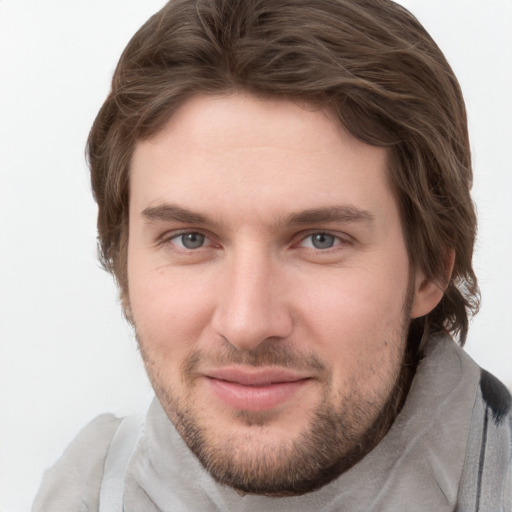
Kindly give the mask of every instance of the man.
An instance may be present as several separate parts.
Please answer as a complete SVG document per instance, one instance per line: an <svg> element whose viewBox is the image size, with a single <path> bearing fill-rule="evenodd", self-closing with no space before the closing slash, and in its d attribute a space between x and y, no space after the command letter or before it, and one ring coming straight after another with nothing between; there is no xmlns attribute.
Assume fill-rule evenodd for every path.
<svg viewBox="0 0 512 512"><path fill-rule="evenodd" d="M156 397L140 430L113 416L100 416L84 429L45 478L34 510L212 510L477 511L512 510L511 396L503 385L468 358L452 338L464 345L470 315L478 309L478 288L471 262L477 221L470 196L471 166L464 103L454 74L432 39L406 10L387 0L178 0L170 2L141 28L126 48L115 72L111 92L94 123L88 143L93 189L99 208L98 224L102 264L116 276L126 317L132 323Z"/></svg>

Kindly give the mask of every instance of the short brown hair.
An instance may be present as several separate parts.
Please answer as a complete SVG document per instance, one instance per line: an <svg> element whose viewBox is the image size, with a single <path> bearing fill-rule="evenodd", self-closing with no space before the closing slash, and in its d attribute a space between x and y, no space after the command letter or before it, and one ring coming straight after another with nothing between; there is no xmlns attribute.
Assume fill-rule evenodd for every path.
<svg viewBox="0 0 512 512"><path fill-rule="evenodd" d="M479 292L471 261L476 231L476 216L470 193L472 174L465 107L458 81L441 51L419 22L407 10L389 0L172 0L137 32L123 52L113 78L112 89L94 123L87 144L94 196L98 204L99 257L105 268L114 273L123 294L127 292L127 251L130 160L136 143L157 133L185 100L195 94L215 94L243 91L257 95L316 102L330 107L340 121L354 136L368 144L390 148L390 175L399 205L406 243L412 267L421 269L427 277L446 289L440 304L427 316L412 322L410 330L425 340L427 334L445 330L457 335L462 345L466 338L469 318L478 308ZM451 279L444 275L446 260L451 249L456 255Z"/></svg>

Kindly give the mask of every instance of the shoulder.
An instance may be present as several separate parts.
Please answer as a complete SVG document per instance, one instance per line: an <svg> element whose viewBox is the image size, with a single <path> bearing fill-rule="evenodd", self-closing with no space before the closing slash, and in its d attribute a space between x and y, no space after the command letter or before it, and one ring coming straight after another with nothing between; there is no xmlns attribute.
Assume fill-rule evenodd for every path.
<svg viewBox="0 0 512 512"><path fill-rule="evenodd" d="M103 473L105 459L109 446L118 426L122 419L110 414L104 414L97 417L84 427L66 449L61 457L54 466L45 472L42 483L33 506L33 512L49 512L66 510L68 512L77 512L98 510L99 495Z"/></svg>
<svg viewBox="0 0 512 512"><path fill-rule="evenodd" d="M430 340L425 357L418 369L420 389L416 389L416 397L420 410L432 415L434 410L440 412L435 427L434 445L430 446L430 453L435 453L453 467L453 475L457 475L458 487L458 510L512 511L512 397L506 386L490 373L483 369L459 346L446 336L440 336ZM455 446L459 446L460 457L454 458ZM455 479L449 485L454 486Z"/></svg>
<svg viewBox="0 0 512 512"><path fill-rule="evenodd" d="M480 388L483 400L486 406L491 413L492 419L494 423L499 424L508 416L510 422L511 417L512 405L512 397L510 393L503 383L487 371L482 369L481 371L480 384Z"/></svg>
<svg viewBox="0 0 512 512"><path fill-rule="evenodd" d="M481 369L479 384L473 409L465 461L459 496L461 510L472 510L475 506L480 510L512 510L512 397L506 386L486 370Z"/></svg>

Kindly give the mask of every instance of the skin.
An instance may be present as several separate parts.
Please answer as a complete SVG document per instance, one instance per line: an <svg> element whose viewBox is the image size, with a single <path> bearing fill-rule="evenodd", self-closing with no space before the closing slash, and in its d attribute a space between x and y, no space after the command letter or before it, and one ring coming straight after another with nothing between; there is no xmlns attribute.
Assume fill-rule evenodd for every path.
<svg viewBox="0 0 512 512"><path fill-rule="evenodd" d="M443 294L419 272L411 272L396 201L388 180L386 150L361 143L336 123L327 111L281 99L259 99L246 94L195 96L182 105L159 134L136 145L131 168L128 258L129 290L123 302L135 327L146 368L160 402L186 442L216 479L243 492L277 495L299 494L318 488L352 466L380 440L394 418L388 403L393 401L404 355L409 319L431 312Z"/></svg>

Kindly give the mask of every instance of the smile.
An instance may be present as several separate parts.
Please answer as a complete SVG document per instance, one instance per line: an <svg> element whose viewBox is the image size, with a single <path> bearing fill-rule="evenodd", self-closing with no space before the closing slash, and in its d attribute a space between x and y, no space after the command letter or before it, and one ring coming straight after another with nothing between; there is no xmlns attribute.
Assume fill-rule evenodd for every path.
<svg viewBox="0 0 512 512"><path fill-rule="evenodd" d="M292 399L311 379L296 373L279 369L267 369L249 372L238 369L222 369L210 371L205 375L212 393L223 403L237 410L262 411L274 408Z"/></svg>

